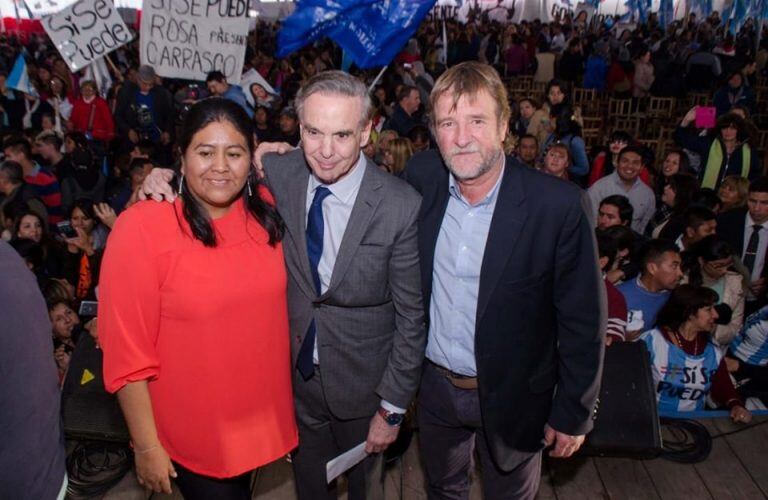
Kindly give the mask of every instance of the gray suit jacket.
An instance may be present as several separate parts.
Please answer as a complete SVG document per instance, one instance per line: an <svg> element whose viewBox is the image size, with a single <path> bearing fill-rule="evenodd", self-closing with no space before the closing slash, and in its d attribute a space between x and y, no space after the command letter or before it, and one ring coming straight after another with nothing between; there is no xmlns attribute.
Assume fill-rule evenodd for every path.
<svg viewBox="0 0 768 500"><path fill-rule="evenodd" d="M283 246L289 278L288 297L293 366L311 321L315 320L323 388L330 411L339 419L361 418L373 415L382 399L403 408L408 406L417 389L426 344L417 243L417 219L421 197L405 182L383 172L372 163L368 163L339 251L328 290L318 298L313 282L306 246L306 197L309 168L300 149L282 156L268 155L263 160L267 180L287 228ZM294 376L302 379L294 368Z"/></svg>

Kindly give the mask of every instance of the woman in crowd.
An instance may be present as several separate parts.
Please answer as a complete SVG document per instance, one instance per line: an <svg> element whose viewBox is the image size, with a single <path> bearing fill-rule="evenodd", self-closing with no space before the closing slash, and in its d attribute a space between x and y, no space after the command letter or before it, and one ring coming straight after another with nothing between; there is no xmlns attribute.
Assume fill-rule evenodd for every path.
<svg viewBox="0 0 768 500"><path fill-rule="evenodd" d="M744 82L744 78L741 72L737 70L731 73L727 79L727 83L720 88L714 93L713 100L713 104L716 109L716 113L718 117L730 112L734 106L741 106L745 108L750 116L756 112L756 104L754 92L751 87Z"/></svg>
<svg viewBox="0 0 768 500"><path fill-rule="evenodd" d="M691 173L689 161L687 156L683 150L675 148L668 151L665 155L659 170L660 175L656 176L654 189L658 199L660 199L667 184L668 179L678 173L685 174Z"/></svg>
<svg viewBox="0 0 768 500"><path fill-rule="evenodd" d="M99 317L100 339L104 354L104 374L106 390L117 393L132 438L139 482L152 490L170 492L170 477L174 477L185 499L250 499L249 472L286 454L298 444L292 400L285 272L281 243L284 227L268 192L260 184L250 164L254 147L252 123L239 105L218 97L197 102L191 109L178 139L182 157L179 196L173 204L138 203L123 213L114 230L104 260Z"/></svg>
<svg viewBox="0 0 768 500"><path fill-rule="evenodd" d="M95 287L98 285L101 261L108 231L105 227L99 224L92 200L80 199L75 202L69 214L69 219L72 227L77 233L77 237L65 239L66 249L62 258L62 272L65 278L75 287L77 300L95 300Z"/></svg>
<svg viewBox="0 0 768 500"><path fill-rule="evenodd" d="M394 139L390 142L389 146L384 155L384 166L389 173L399 176L405 168L405 165L414 153L414 149L410 139L398 137Z"/></svg>
<svg viewBox="0 0 768 500"><path fill-rule="evenodd" d="M746 207L749 185L749 180L739 176L732 175L725 177L718 191L718 195L721 201L720 213L730 210Z"/></svg>
<svg viewBox="0 0 768 500"><path fill-rule="evenodd" d="M69 98L66 85L62 79L56 75L52 75L50 82L50 95L48 98L48 102L52 107L54 111L54 129L57 133L62 134L64 126L70 118L73 109L73 105Z"/></svg>
<svg viewBox="0 0 768 500"><path fill-rule="evenodd" d="M654 80L654 68L651 62L651 52L647 47L643 47L638 53L634 63L633 86L633 97L638 98L644 98L650 95L650 90Z"/></svg>
<svg viewBox="0 0 768 500"><path fill-rule="evenodd" d="M570 162L570 153L568 147L561 143L554 143L549 146L543 160L542 172L543 171L548 174L565 180L569 180L568 169Z"/></svg>
<svg viewBox="0 0 768 500"><path fill-rule="evenodd" d="M83 133L93 149L97 159L103 158L107 143L112 140L115 134L115 127L112 114L107 103L98 93L98 88L95 82L89 80L81 83L80 90L82 95L74 101L68 129L72 131Z"/></svg>
<svg viewBox="0 0 768 500"><path fill-rule="evenodd" d="M730 308L731 316L731 321L727 325L719 324L714 331L714 341L721 346L727 346L736 335L743 324L744 314L745 288L742 275L733 269L735 252L729 244L715 235L711 235L696 243L685 256L685 261L684 265L687 269L687 282L695 286L703 286L711 289L717 293L719 300L718 304L725 304Z"/></svg>
<svg viewBox="0 0 768 500"><path fill-rule="evenodd" d="M663 414L704 410L708 395L719 405L727 407L734 422L748 423L751 419L751 414L745 407L730 379L724 359L719 348L711 342L711 333L718 315L714 307L718 297L712 289L684 284L672 290L668 301L659 312L657 319L657 327L644 333L640 340L645 342L649 350L659 412Z"/></svg>
<svg viewBox="0 0 768 500"><path fill-rule="evenodd" d="M521 137L526 134L532 118L534 115L538 107L537 103L531 98L523 98L518 103L518 116L512 125L512 132L519 137Z"/></svg>
<svg viewBox="0 0 768 500"><path fill-rule="evenodd" d="M687 113L674 133L674 139L679 145L696 153L701 157L700 170L701 185L705 188L718 189L724 178L730 175L737 175L751 180L760 175L760 162L757 152L753 150L749 143L748 127L744 119L737 115L728 113L718 118L715 128L710 130L706 136L701 136L696 132L687 128L696 118L696 106Z"/></svg>
<svg viewBox="0 0 768 500"><path fill-rule="evenodd" d="M589 172L589 162L586 151L586 147L581 135L581 127L576 120L573 109L569 106L561 103L557 105L552 106L550 110L550 125L554 127L554 131L547 138L543 146L543 151L547 151L550 145L554 143L559 143L564 145L568 148L570 160L568 169L571 179L579 185L583 185Z"/></svg>
<svg viewBox="0 0 768 500"><path fill-rule="evenodd" d="M588 182L589 187L602 178L613 173L618 162L618 156L624 148L631 144L633 140L630 134L621 130L615 130L610 135L607 149L598 153L593 162Z"/></svg>
<svg viewBox="0 0 768 500"><path fill-rule="evenodd" d="M25 210L18 215L14 223L13 236L14 239L27 239L40 245L42 262L42 276L60 276L61 272L60 263L62 251L60 244L51 238L47 224L38 213L30 210Z"/></svg>
<svg viewBox="0 0 768 500"><path fill-rule="evenodd" d="M388 152L392 142L394 139L399 137L397 132L393 130L383 130L379 135L377 143L376 163L379 165L384 165L385 160L384 158L387 153Z"/></svg>
<svg viewBox="0 0 768 500"><path fill-rule="evenodd" d="M542 107L533 114L528 125L527 133L535 136L540 144L544 144L549 134L554 131L554 127L550 122L550 111L553 106L560 104L568 104L570 100L568 95L569 91L565 83L557 79L549 80L546 90L546 97Z"/></svg>
<svg viewBox="0 0 768 500"><path fill-rule="evenodd" d="M691 175L681 174L676 174L664 179L666 183L663 189L659 202L658 208L656 212L646 228L645 234L653 238L658 238L661 232L668 223L674 218L681 218L683 214L692 203L693 198L697 192L699 188L697 179Z"/></svg>

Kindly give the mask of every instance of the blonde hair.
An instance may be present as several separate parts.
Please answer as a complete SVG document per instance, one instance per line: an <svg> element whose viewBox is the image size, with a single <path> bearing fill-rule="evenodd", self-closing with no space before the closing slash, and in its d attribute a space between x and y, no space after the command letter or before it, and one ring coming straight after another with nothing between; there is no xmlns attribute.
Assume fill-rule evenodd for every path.
<svg viewBox="0 0 768 500"><path fill-rule="evenodd" d="M455 110L460 98L467 95L472 100L481 92L487 92L496 103L496 116L500 124L508 122L511 113L506 89L497 72L492 66L474 61L468 61L452 67L442 74L435 83L430 95L430 105L432 110L436 109L437 100L445 94L452 94L453 103L451 110ZM435 114L432 113L432 126L434 127Z"/></svg>
<svg viewBox="0 0 768 500"><path fill-rule="evenodd" d="M740 200L733 208L740 208L746 206L749 189L749 180L738 175L729 175L723 179L721 187L728 186L737 192Z"/></svg>
<svg viewBox="0 0 768 500"><path fill-rule="evenodd" d="M380 132L378 137L377 144L377 150L380 149L381 144L386 141L391 145L391 141L399 137L398 133L396 131L389 129Z"/></svg>
<svg viewBox="0 0 768 500"><path fill-rule="evenodd" d="M414 149L410 139L401 137L397 137L390 142L389 149L393 159L393 163L390 167L390 172L396 175L403 171L407 162L414 153Z"/></svg>

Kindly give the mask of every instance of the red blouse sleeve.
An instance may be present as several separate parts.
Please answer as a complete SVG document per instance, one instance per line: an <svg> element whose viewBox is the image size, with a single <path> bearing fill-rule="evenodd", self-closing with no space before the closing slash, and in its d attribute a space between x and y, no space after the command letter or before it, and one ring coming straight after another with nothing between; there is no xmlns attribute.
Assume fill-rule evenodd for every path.
<svg viewBox="0 0 768 500"><path fill-rule="evenodd" d="M137 206L124 212L118 219L110 236L102 262L98 314L99 340L104 353L104 380L107 391L114 393L130 382L158 378L160 368L156 348L160 314L160 282L156 259L152 251L152 242L142 227L143 222L141 207Z"/></svg>

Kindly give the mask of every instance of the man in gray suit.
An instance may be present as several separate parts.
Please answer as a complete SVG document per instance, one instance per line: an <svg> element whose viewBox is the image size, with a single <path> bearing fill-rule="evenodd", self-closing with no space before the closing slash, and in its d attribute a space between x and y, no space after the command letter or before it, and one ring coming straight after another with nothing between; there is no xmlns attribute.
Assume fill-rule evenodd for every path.
<svg viewBox="0 0 768 500"><path fill-rule="evenodd" d="M417 218L421 197L406 183L381 171L360 152L370 137L372 105L364 84L340 70L317 74L299 91L295 102L301 125L302 148L282 156L270 155L263 160L266 177L287 228L283 245L289 277L288 294L296 411L299 428L299 449L292 455L299 499L313 500L336 497L335 485L325 484L325 465L329 460L364 441L370 455L348 474L350 499L383 499L382 452L396 439L403 416L418 386L426 342L417 243ZM167 193L167 187L158 185L164 175L157 171L145 183L145 192Z"/></svg>

